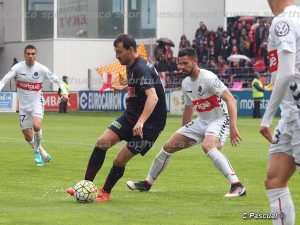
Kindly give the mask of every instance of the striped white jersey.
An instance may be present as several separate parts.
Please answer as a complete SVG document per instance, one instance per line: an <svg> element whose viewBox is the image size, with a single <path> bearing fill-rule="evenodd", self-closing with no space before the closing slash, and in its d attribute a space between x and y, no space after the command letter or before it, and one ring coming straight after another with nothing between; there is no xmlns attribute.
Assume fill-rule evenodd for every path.
<svg viewBox="0 0 300 225"><path fill-rule="evenodd" d="M201 68L197 79L193 81L189 76L185 78L182 82L182 89L185 99L185 105L194 105L197 112L200 120L213 120L221 117L228 116L228 111L226 103L220 97L224 90L228 89L218 78L213 72Z"/></svg>
<svg viewBox="0 0 300 225"><path fill-rule="evenodd" d="M50 71L47 67L37 62L36 61L32 67L28 67L24 60L14 65L10 70L3 78L0 82L0 92L5 85L5 84L13 78L16 78L17 95L19 103L19 109L28 109L32 108L37 104L43 104L44 100L42 92L42 85L45 79L47 79L56 84L61 88L63 94L67 94L66 90L64 86L57 76Z"/></svg>

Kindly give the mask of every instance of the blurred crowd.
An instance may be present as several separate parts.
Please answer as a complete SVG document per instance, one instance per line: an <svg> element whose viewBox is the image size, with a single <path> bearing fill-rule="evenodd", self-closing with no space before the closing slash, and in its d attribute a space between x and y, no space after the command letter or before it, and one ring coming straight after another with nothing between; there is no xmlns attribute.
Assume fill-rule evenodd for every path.
<svg viewBox="0 0 300 225"><path fill-rule="evenodd" d="M268 81L268 70L267 43L270 25L270 19L266 18L247 17L231 18L228 22L226 32L222 27L218 27L216 31L209 31L202 20L195 32L194 38L191 43L184 34L182 35L179 44L179 50L188 47L193 47L197 54L200 68L208 69L216 73L219 77L228 87L232 87L234 82L243 82L243 87L251 87L251 82L255 73L264 74ZM184 77L181 73L177 71L177 59L173 54L174 43L170 40L161 40L158 44L154 51L154 64L158 72L160 72L166 81L166 87L171 88L178 87ZM244 55L247 60L243 59L233 60L228 60L231 55Z"/></svg>

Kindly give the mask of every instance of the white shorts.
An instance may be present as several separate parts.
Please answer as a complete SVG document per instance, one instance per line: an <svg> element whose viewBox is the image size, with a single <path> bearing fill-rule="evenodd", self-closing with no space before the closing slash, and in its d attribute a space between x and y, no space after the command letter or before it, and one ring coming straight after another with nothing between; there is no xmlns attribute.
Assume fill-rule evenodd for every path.
<svg viewBox="0 0 300 225"><path fill-rule="evenodd" d="M37 104L31 109L19 109L20 123L21 130L27 129L28 128L32 128L32 121L33 117L38 117L43 118L44 116L44 106L41 104Z"/></svg>
<svg viewBox="0 0 300 225"><path fill-rule="evenodd" d="M195 140L198 144L203 142L204 139L206 135L212 135L218 137L220 141L220 145L223 146L229 134L229 119L225 117L224 117L211 121L205 121L201 120L198 118L194 120L186 125L178 129L177 132L178 133Z"/></svg>
<svg viewBox="0 0 300 225"><path fill-rule="evenodd" d="M274 131L273 136L273 142L270 147L268 155L268 159L269 158L275 153L284 153L289 155L295 158L295 162L297 166L298 171L300 171L300 136L299 138L300 130L300 119L289 122L285 122L281 120L279 122Z"/></svg>

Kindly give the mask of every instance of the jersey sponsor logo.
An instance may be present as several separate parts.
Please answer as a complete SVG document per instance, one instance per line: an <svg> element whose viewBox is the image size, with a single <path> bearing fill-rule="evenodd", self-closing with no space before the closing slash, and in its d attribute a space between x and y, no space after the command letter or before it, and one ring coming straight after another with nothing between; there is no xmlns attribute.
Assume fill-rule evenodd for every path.
<svg viewBox="0 0 300 225"><path fill-rule="evenodd" d="M140 82L140 86L147 85L153 85L154 81L153 83L153 79L142 76Z"/></svg>
<svg viewBox="0 0 300 225"><path fill-rule="evenodd" d="M186 93L192 93L192 90L186 90Z"/></svg>
<svg viewBox="0 0 300 225"><path fill-rule="evenodd" d="M220 104L216 95L213 95L208 98L204 99L200 99L192 101L193 105L195 106L197 111L200 112L210 111L215 108L218 107L220 107Z"/></svg>
<svg viewBox="0 0 300 225"><path fill-rule="evenodd" d="M33 91L40 91L42 88L42 83L37 83L27 82L21 81L17 81L16 85L18 89L19 88L24 90Z"/></svg>
<svg viewBox="0 0 300 225"><path fill-rule="evenodd" d="M135 87L129 87L128 85L128 95L129 99L131 97L137 97L137 96L135 92Z"/></svg>
<svg viewBox="0 0 300 225"><path fill-rule="evenodd" d="M279 37L285 36L289 33L290 29L289 25L287 25L289 24L283 21L281 21L279 22L275 25L275 34Z"/></svg>
<svg viewBox="0 0 300 225"><path fill-rule="evenodd" d="M270 62L270 66L269 70L272 74L272 72L276 72L278 68L278 58L277 49L275 49L269 52L268 53L269 60Z"/></svg>
<svg viewBox="0 0 300 225"><path fill-rule="evenodd" d="M122 125L117 121L113 121L111 124L111 126L113 126L117 128L117 129L121 129L122 127Z"/></svg>
<svg viewBox="0 0 300 225"><path fill-rule="evenodd" d="M20 73L20 75L25 76L27 75L24 73Z"/></svg>

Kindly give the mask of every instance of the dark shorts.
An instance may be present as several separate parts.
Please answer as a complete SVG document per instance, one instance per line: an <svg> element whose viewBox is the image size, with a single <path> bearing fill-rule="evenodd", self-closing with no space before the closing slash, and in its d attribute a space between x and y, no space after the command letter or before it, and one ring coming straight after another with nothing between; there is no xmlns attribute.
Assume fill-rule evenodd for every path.
<svg viewBox="0 0 300 225"><path fill-rule="evenodd" d="M143 128L143 139L142 139L138 136L133 136L133 129L134 125L130 124L127 119L126 115L123 114L118 118L114 121L111 124L108 128L110 129L118 135L121 140L123 140L127 141L127 143L126 147L134 154L138 154L145 155L155 142L161 132L161 129L149 129Z"/></svg>

